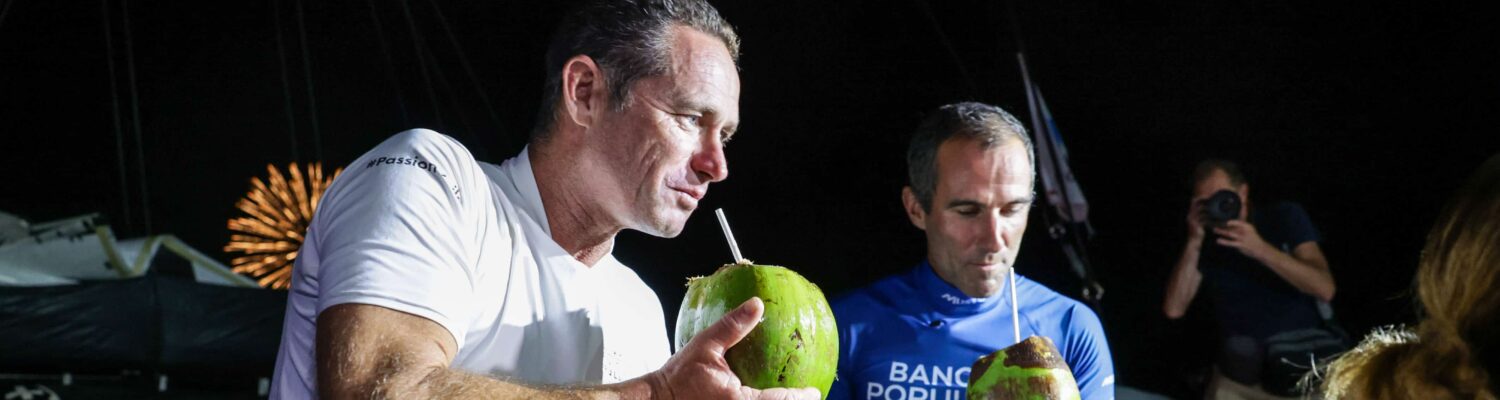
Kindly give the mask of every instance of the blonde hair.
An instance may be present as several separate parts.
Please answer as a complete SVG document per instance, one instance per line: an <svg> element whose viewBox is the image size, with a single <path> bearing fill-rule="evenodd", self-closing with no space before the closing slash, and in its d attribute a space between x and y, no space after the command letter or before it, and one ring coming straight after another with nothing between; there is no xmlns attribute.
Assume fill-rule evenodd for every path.
<svg viewBox="0 0 1500 400"><path fill-rule="evenodd" d="M1485 361L1494 359L1495 346L1500 340L1500 277L1500 154L1488 159L1447 204L1429 234L1419 262L1415 285L1418 299L1425 312L1424 319L1414 328L1385 328L1372 333L1358 346L1330 364L1325 373L1322 392L1328 399L1497 399Z"/></svg>

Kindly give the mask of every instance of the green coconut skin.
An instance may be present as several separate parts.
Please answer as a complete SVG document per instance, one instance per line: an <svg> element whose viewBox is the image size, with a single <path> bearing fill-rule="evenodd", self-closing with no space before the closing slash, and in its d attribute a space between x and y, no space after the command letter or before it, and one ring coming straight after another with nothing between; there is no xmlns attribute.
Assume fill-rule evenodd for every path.
<svg viewBox="0 0 1500 400"><path fill-rule="evenodd" d="M967 400L1000 400L1004 399L1047 400L1077 400L1081 398L1075 379L1050 339L1045 337L1033 336L1017 344L997 351L978 360L971 369L980 375L972 378L967 389ZM1029 360L1007 362L1009 356L1024 354Z"/></svg>
<svg viewBox="0 0 1500 400"><path fill-rule="evenodd" d="M836 322L826 299L819 288L792 270L778 266L743 264L731 264L723 266L711 276L689 279L687 293L678 314L674 347L679 351L699 333L719 320L726 313L752 297L760 297L765 305L762 320L745 338L727 351L726 358L730 367L744 385L759 389L783 387L790 388L814 387L820 390L825 400L835 376L839 347Z"/></svg>

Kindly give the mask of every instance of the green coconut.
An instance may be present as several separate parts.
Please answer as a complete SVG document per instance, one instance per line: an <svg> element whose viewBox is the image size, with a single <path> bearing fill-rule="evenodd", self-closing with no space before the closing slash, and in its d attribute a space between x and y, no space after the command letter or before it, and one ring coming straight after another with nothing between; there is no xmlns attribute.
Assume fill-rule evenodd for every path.
<svg viewBox="0 0 1500 400"><path fill-rule="evenodd" d="M740 264L725 265L710 276L689 279L687 292L677 319L675 348L680 351L692 338L717 321L725 314L752 297L760 297L765 305L762 320L744 339L728 350L725 356L730 367L744 385L760 389L813 387L819 389L825 398L834 379L839 349L837 327L827 300L819 288L792 270L779 266L755 265L743 260Z"/></svg>
<svg viewBox="0 0 1500 400"><path fill-rule="evenodd" d="M967 399L974 400L1026 399L1031 400L1079 399L1081 395L1071 371L1051 340L1045 337L1032 336L1023 341L980 358L971 368L971 379L967 388Z"/></svg>

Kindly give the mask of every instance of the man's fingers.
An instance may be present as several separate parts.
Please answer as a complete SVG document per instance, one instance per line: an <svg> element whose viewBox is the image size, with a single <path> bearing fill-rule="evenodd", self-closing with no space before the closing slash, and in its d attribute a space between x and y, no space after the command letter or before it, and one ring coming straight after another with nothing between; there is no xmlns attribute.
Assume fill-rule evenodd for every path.
<svg viewBox="0 0 1500 400"><path fill-rule="evenodd" d="M758 324L763 312L764 305L758 297L753 297L727 313L718 321L693 338L693 342L716 354L722 355L726 350L740 341Z"/></svg>
<svg viewBox="0 0 1500 400"><path fill-rule="evenodd" d="M814 388L776 388L764 390L760 390L748 387L742 387L741 392L744 398L748 399L767 400L818 400L822 398L821 392Z"/></svg>

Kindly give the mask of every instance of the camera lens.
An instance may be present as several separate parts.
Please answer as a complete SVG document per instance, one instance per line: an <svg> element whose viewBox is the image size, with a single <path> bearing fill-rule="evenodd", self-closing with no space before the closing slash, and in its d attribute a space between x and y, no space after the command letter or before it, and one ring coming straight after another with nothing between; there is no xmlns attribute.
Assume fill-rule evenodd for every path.
<svg viewBox="0 0 1500 400"><path fill-rule="evenodd" d="M1241 207L1241 200L1239 196L1236 192L1229 190L1220 190L1209 197L1201 201L1205 218L1211 223L1215 225L1221 225L1228 221L1238 219Z"/></svg>

